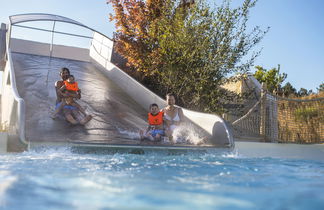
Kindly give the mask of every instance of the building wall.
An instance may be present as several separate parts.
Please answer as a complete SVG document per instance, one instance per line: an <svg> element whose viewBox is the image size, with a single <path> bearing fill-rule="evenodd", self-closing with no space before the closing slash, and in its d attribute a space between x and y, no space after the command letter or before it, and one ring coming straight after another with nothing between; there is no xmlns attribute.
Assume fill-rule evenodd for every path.
<svg viewBox="0 0 324 210"><path fill-rule="evenodd" d="M224 84L222 87L227 90L233 92L237 94L242 94L247 93L251 91L254 91L254 93L256 96L260 96L261 90L261 84L251 75L247 75L244 77L239 77L230 82Z"/></svg>

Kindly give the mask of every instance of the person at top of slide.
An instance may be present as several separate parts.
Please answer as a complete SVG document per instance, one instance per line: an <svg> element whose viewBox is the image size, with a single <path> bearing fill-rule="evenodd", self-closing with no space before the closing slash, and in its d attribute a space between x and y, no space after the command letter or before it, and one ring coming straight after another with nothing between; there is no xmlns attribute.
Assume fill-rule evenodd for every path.
<svg viewBox="0 0 324 210"><path fill-rule="evenodd" d="M67 80L64 81L64 84L59 90L62 96L64 96L62 99L62 101L55 111L54 116L53 114L54 119L61 110L62 110L65 105L69 105L75 107L77 107L80 112L86 117L88 116L85 112L85 110L76 102L75 101L73 95L78 95L81 90L79 89L78 84L75 80L74 76L73 75L69 75L67 79Z"/></svg>
<svg viewBox="0 0 324 210"><path fill-rule="evenodd" d="M76 124L85 124L92 118L82 117L79 111L76 107L69 105L65 105L62 110L65 118L68 122L75 125ZM57 99L56 100L56 109L61 105L63 97L64 98L65 97L60 90L60 89L64 84L64 83L68 78L70 74L70 70L68 68L64 67L60 70L60 74L61 80L55 82L55 87ZM81 98L81 91L79 91L75 93L66 93L68 96L73 97L79 99Z"/></svg>

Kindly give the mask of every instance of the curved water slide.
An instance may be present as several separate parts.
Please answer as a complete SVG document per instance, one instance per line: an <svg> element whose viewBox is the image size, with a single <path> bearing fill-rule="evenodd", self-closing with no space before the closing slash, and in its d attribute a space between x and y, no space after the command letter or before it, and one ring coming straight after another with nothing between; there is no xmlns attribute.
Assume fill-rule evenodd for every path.
<svg viewBox="0 0 324 210"><path fill-rule="evenodd" d="M166 145L154 144L147 142L140 142L137 138L139 129L146 128L147 108L151 103L156 103L161 107L167 105L165 101L130 77L112 63L111 58L113 51L113 41L102 34L76 21L61 16L46 14L25 14L10 16L10 24L7 32L6 55L6 64L3 72L1 94L1 121L8 129L9 142L20 142L24 145L29 145L35 143L41 143L56 142L106 146L122 145L128 147L136 146L141 147L163 147ZM59 21L74 24L94 31L93 37L84 37L91 38L91 47L87 49L36 42L11 38L11 31L13 26L24 27L18 24L30 21ZM84 126L74 126L61 119L54 120L49 117L53 110L56 97L54 86L55 81L59 80L59 70L63 67L68 67L77 80L82 91L82 98L77 102L86 108L87 112L93 115L93 119ZM190 130L195 130L198 136L207 139L204 144L198 146L184 142L167 147L228 147L232 148L234 144L232 135L223 119L216 115L196 112L184 109L184 113L190 125ZM53 27L52 34L56 33ZM71 35L67 33L62 34Z"/></svg>

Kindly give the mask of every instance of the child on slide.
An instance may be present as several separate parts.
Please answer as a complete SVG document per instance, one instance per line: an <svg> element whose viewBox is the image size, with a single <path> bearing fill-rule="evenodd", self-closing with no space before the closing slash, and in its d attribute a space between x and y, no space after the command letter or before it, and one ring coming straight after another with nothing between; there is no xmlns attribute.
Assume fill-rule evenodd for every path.
<svg viewBox="0 0 324 210"><path fill-rule="evenodd" d="M81 90L78 88L78 84L75 80L74 76L73 75L69 75L67 80L65 82L64 80L64 85L58 90L62 93L60 94L67 96L62 99L62 102L58 108L57 108L52 116L52 118L56 118L58 114L63 108L66 105L74 106L74 107L78 108L83 115L88 118L91 118L91 115L87 115L85 111L74 99L71 95L71 94L75 94Z"/></svg>
<svg viewBox="0 0 324 210"><path fill-rule="evenodd" d="M148 127L145 132L145 133L142 131L140 131L140 136L142 141L143 140L146 138L151 140L152 141L160 141L162 136L164 135L163 123L163 119L164 113L160 111L159 112L159 108L157 104L154 103L149 106L150 111L148 114L148 123L149 123Z"/></svg>

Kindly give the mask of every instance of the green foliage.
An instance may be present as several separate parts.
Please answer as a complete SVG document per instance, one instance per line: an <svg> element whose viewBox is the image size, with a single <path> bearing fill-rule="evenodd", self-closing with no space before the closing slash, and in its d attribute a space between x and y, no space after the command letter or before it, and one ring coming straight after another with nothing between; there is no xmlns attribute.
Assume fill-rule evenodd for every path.
<svg viewBox="0 0 324 210"><path fill-rule="evenodd" d="M260 42L268 30L263 31L258 27L253 28L250 32L247 29L247 25L250 9L255 6L256 1L250 0L245 0L240 7L234 8L230 5L231 0L223 0L222 5L216 5L214 9L206 4L206 0L196 1L185 6L178 1L170 0L164 0L159 9L159 16L136 17L142 20L146 18L144 30L145 30L145 38L139 37L134 33L128 39L132 41L122 40L127 44L119 45L120 52L126 57L131 65L146 75L145 81L151 84L148 85L161 93L171 92L175 93L181 105L190 108L201 111L216 112L222 110L222 103L219 103L226 97L220 87L224 78L230 74L247 72L260 52L254 52L251 57L247 59L246 56L256 44ZM130 45L135 46L141 46L143 53L133 53L135 56L128 57L127 50L121 50ZM128 37L121 34L125 32L119 30L119 37ZM118 17L122 21L124 16L121 12ZM129 0L129 2L134 2L137 0ZM133 13L128 13L128 18ZM133 27L129 25L126 27Z"/></svg>
<svg viewBox="0 0 324 210"><path fill-rule="evenodd" d="M296 119L300 121L308 121L314 118L317 118L319 115L319 111L317 109L309 107L305 107L307 108L300 108L296 109L295 113L294 114Z"/></svg>
<svg viewBox="0 0 324 210"><path fill-rule="evenodd" d="M309 95L313 93L313 91L312 90L308 90L304 88L299 88L301 89L297 92L297 96L300 97L304 97Z"/></svg>
<svg viewBox="0 0 324 210"><path fill-rule="evenodd" d="M254 77L261 83L265 83L267 87L268 91L277 93L280 92L283 81L287 78L287 74L285 73L280 74L280 65L278 65L278 68L273 68L269 70L267 70L260 66L256 66L257 71L254 73Z"/></svg>
<svg viewBox="0 0 324 210"><path fill-rule="evenodd" d="M321 83L318 88L317 87L318 92L324 92L324 83Z"/></svg>
<svg viewBox="0 0 324 210"><path fill-rule="evenodd" d="M283 95L287 97L291 95L295 95L294 96L296 95L296 90L288 81L282 88Z"/></svg>
<svg viewBox="0 0 324 210"><path fill-rule="evenodd" d="M241 7L233 9L230 8L229 1L225 0L222 5L213 10L207 5L200 1L188 9L179 8L174 1L169 1L168 7L164 9L164 15L152 26L155 30L150 30L150 37L155 37L155 40L158 45L158 50L161 57L154 57L152 63L159 63L158 59L162 59L161 65L155 71L155 77L161 86L168 92L174 92L185 106L197 110L212 112L219 111L222 107L221 101L225 98L224 93L220 88L224 77L231 73L238 72L246 72L254 61L258 53L254 54L247 62L241 63L242 59L263 37L266 31L261 31L258 27L254 28L252 32L248 33L246 28L249 10L254 6L255 1L245 1Z"/></svg>

